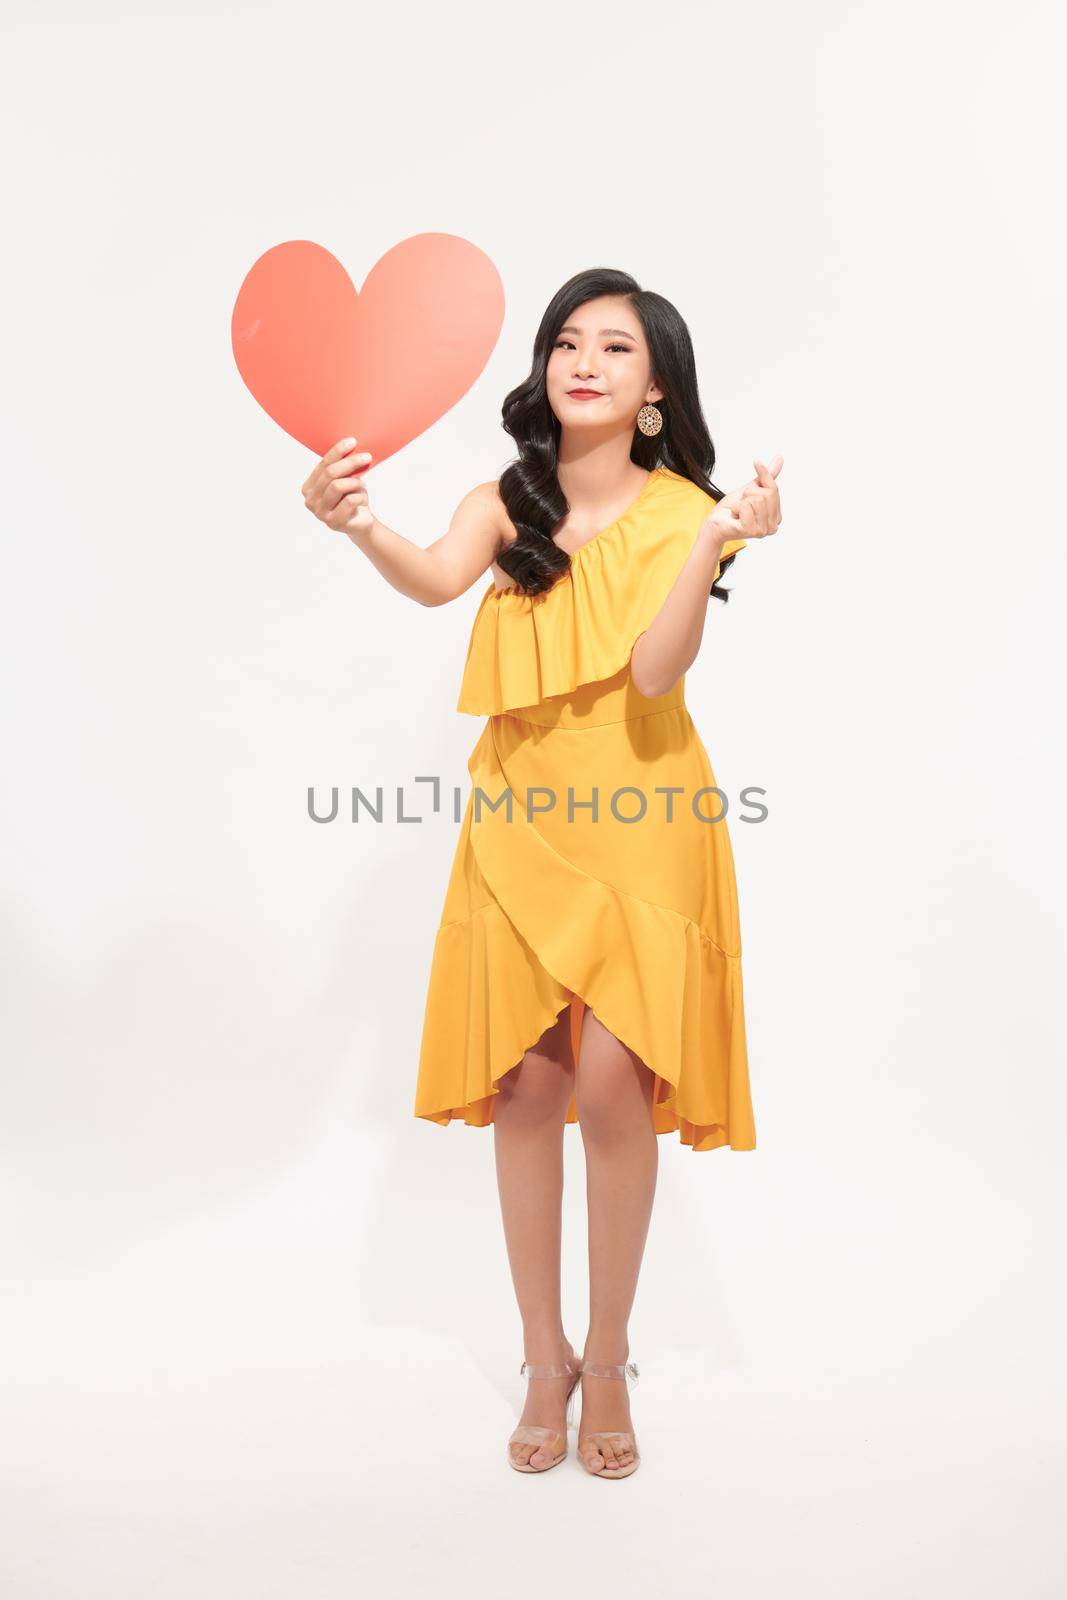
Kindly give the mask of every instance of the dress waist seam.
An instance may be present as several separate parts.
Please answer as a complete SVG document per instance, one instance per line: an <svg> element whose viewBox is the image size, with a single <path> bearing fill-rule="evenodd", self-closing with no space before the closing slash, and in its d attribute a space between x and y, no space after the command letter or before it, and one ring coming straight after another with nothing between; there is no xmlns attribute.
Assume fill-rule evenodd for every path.
<svg viewBox="0 0 1067 1600"><path fill-rule="evenodd" d="M573 726L557 723L542 723L530 718L520 716L516 710L489 714L489 722L502 717L509 717L533 727L543 728L548 731L583 733L596 731L602 728L643 720L649 717L664 715L680 710L689 711L684 701L673 706L625 717L579 726Z"/></svg>

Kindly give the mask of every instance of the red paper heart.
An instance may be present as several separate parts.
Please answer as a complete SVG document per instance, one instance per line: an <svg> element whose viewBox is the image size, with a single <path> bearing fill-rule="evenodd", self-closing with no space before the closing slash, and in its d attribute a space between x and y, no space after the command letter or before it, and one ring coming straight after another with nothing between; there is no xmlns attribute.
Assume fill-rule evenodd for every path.
<svg viewBox="0 0 1067 1600"><path fill-rule="evenodd" d="M231 326L232 348L241 376L258 403L284 430L321 456L343 437L356 437L359 448L371 451L376 466L427 429L461 399L482 372L499 336L504 310L503 280L487 255L470 242L450 234L424 232L399 242L374 265L358 294L342 264L326 249L308 240L287 241L264 252L245 277L235 303Z"/></svg>

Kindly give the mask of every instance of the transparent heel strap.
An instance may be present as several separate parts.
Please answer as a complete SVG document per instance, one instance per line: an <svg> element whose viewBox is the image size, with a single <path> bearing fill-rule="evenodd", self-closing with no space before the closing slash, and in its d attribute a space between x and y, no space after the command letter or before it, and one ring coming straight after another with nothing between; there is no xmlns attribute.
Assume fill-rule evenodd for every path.
<svg viewBox="0 0 1067 1600"><path fill-rule="evenodd" d="M639 1380L639 1370L636 1362L630 1361L618 1364L610 1364L587 1360L581 1362L581 1373L593 1376L614 1379L624 1379L631 1388L635 1387Z"/></svg>
<svg viewBox="0 0 1067 1600"><path fill-rule="evenodd" d="M519 1370L519 1374L535 1378L573 1378L577 1376L579 1368L562 1363L548 1363L532 1364L523 1360Z"/></svg>

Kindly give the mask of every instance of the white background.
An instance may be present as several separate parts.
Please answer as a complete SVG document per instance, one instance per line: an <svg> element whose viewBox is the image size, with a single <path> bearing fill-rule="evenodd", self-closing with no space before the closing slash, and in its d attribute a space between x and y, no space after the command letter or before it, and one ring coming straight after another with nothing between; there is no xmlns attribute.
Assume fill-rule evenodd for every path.
<svg viewBox="0 0 1067 1600"><path fill-rule="evenodd" d="M354 1594L708 1593L755 1596L1042 1596L1062 1593L1064 962L1062 843L1063 424L1062 13L1042 4L538 4L5 7L5 118L3 723L2 1494L4 1593L12 1600L329 1600ZM299 490L313 459L250 399L230 355L230 309L246 270L272 243L309 237L342 258L357 284L392 243L431 229L470 237L497 262L508 297L503 335L480 381L449 416L373 474L375 510L420 545L440 536L462 494L513 458L499 403L527 371L536 322L557 286L584 266L620 266L675 302L690 326L723 488L782 451L783 529L741 555L688 681L688 700L723 788L766 787L768 823L735 825L757 1151L695 1154L663 1136L657 1201L631 1334L641 1471L607 1490L571 1459L539 1483L507 1470L503 1449L521 1402L521 1341L499 1221L490 1133L412 1116L423 994L457 826L313 825L307 786L407 786L431 771L460 788L481 721L453 710L480 581L454 605L428 612L391 590L355 548L308 517ZM585 1331L584 1174L579 1129L567 1129L566 1325L579 1349Z"/></svg>

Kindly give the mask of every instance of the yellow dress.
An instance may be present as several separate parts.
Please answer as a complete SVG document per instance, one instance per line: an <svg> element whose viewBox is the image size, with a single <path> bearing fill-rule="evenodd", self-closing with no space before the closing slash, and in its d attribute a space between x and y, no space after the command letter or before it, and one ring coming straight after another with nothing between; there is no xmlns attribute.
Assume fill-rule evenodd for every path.
<svg viewBox="0 0 1067 1600"><path fill-rule="evenodd" d="M627 512L571 554L569 569L540 596L491 586L483 593L473 624L456 710L488 718L467 763L472 782L435 940L424 1013L414 1115L441 1124L490 1125L499 1082L568 1005L575 1062L585 1005L654 1072L653 1116L656 1133L674 1132L695 1151L756 1148L743 1011L740 931L733 853L719 795L711 763L685 703L684 676L664 695L646 698L632 683L629 660L633 645L661 608L715 499L679 473L656 468ZM573 1093L566 1121L579 1120ZM724 556L745 545L737 539L724 546Z"/></svg>

